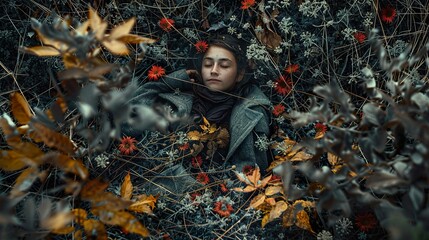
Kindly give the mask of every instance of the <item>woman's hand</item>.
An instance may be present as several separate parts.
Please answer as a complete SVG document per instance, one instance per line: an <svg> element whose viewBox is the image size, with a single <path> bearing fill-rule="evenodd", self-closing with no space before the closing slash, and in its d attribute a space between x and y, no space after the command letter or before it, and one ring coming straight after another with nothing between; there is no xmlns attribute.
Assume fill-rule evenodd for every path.
<svg viewBox="0 0 429 240"><path fill-rule="evenodd" d="M186 70L186 74L187 73L189 77L191 82L194 83L194 82L198 83L202 83L202 79L200 75L197 70L191 69L190 70Z"/></svg>

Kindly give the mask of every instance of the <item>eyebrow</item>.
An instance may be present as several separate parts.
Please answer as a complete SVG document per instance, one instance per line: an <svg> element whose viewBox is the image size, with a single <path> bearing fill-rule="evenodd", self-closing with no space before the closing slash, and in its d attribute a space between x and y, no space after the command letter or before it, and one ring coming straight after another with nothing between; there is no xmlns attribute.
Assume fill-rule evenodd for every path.
<svg viewBox="0 0 429 240"><path fill-rule="evenodd" d="M219 61L227 61L232 62L232 60L228 58L220 58ZM209 60L214 61L214 58L208 57L206 57L202 60Z"/></svg>

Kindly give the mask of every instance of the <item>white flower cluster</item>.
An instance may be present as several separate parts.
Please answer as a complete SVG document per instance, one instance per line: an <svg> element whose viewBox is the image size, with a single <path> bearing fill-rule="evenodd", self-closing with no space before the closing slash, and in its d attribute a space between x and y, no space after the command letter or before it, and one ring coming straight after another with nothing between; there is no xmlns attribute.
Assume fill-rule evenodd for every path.
<svg viewBox="0 0 429 240"><path fill-rule="evenodd" d="M350 28L346 28L342 30L342 34L345 36L343 38L344 40L353 41L355 40L354 35L355 31L356 32L358 31L355 29Z"/></svg>
<svg viewBox="0 0 429 240"><path fill-rule="evenodd" d="M286 18L287 17L283 17L279 23L279 27L281 31L285 34L287 34L291 33L292 29L292 26L293 24L290 17Z"/></svg>
<svg viewBox="0 0 429 240"><path fill-rule="evenodd" d="M318 45L316 44L317 38L314 34L307 31L306 31L301 34L300 38L303 43L304 46L308 48L309 47L313 45Z"/></svg>
<svg viewBox="0 0 429 240"><path fill-rule="evenodd" d="M306 0L306 1L302 3L299 7L299 12L301 12L304 16L309 17L317 18L319 15L320 14L325 14L329 8L329 6L327 2L325 1L318 1Z"/></svg>
<svg viewBox="0 0 429 240"><path fill-rule="evenodd" d="M104 154L101 154L97 156L93 159L96 161L97 165L97 167L106 168L107 166L110 162L108 161L109 159L109 157Z"/></svg>
<svg viewBox="0 0 429 240"><path fill-rule="evenodd" d="M336 233L340 236L338 237L344 238L348 235L349 235L351 231L353 228L353 224L349 218L341 218L336 222L335 229Z"/></svg>
<svg viewBox="0 0 429 240"><path fill-rule="evenodd" d="M363 24L365 27L369 27L373 25L373 13L369 12L368 11L365 15L365 20L364 18Z"/></svg>
<svg viewBox="0 0 429 240"><path fill-rule="evenodd" d="M187 137L186 133L182 132L184 131L181 131L177 132L178 139L174 142L177 144L182 145L188 142L190 140Z"/></svg>
<svg viewBox="0 0 429 240"><path fill-rule="evenodd" d="M390 56L394 57L398 57L400 54L404 52L407 47L408 44L405 41L401 40L396 40L393 45L393 46L388 45L387 48L387 52L388 52Z"/></svg>
<svg viewBox="0 0 429 240"><path fill-rule="evenodd" d="M268 150L269 146L270 146L271 142L267 137L268 136L262 135L264 136L257 136L258 139L255 141L255 145L258 149L260 151L264 151Z"/></svg>
<svg viewBox="0 0 429 240"><path fill-rule="evenodd" d="M247 48L247 50L246 55L249 60L253 59L254 60L269 61L269 55L267 51L265 46L258 44L254 38L253 40L252 38L251 43Z"/></svg>
<svg viewBox="0 0 429 240"><path fill-rule="evenodd" d="M323 230L317 234L317 240L332 240L333 238L332 234L329 231Z"/></svg>

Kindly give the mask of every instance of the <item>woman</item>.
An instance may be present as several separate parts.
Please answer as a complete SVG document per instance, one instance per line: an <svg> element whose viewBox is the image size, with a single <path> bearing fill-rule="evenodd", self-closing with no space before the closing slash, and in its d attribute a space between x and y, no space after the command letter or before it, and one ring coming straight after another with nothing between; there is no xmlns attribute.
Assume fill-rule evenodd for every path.
<svg viewBox="0 0 429 240"><path fill-rule="evenodd" d="M224 127L229 131L229 145L222 153L222 149L216 149L217 156L211 156L221 162L224 168L235 165L240 172L245 165L258 166L262 171L268 167L267 151L262 151L255 147L255 142L259 136L269 136L270 132L269 123L269 111L270 101L252 81L249 74L245 74L248 66L247 59L245 55L246 47L238 40L229 35L218 35L208 41L209 46L206 52L198 55L194 62L195 70L180 70L172 73L157 82L148 82L139 89L139 95L132 101L137 104L153 105L157 103L168 104L178 114L191 116L198 126L203 116L209 123ZM185 175L183 166L176 166L163 172L163 176ZM172 191L181 192L177 187L183 186L182 181L193 181L189 179L170 179L170 183L178 185Z"/></svg>

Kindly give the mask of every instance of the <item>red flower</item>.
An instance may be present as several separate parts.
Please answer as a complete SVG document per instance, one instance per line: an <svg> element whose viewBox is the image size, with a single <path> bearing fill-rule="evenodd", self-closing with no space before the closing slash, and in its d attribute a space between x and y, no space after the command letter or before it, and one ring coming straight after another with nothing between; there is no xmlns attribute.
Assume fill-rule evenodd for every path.
<svg viewBox="0 0 429 240"><path fill-rule="evenodd" d="M293 83L291 79L289 77L282 75L276 80L277 86L276 84L275 90L276 92L282 95L286 95L290 93L292 89Z"/></svg>
<svg viewBox="0 0 429 240"><path fill-rule="evenodd" d="M291 74L299 71L299 65L297 64L292 64L290 65L289 65L284 69L286 73L287 73Z"/></svg>
<svg viewBox="0 0 429 240"><path fill-rule="evenodd" d="M202 159L201 156L195 156L197 157L192 157L191 162L191 163L194 168L198 168L201 167L202 163Z"/></svg>
<svg viewBox="0 0 429 240"><path fill-rule="evenodd" d="M166 18L162 18L161 20L160 18L159 25L164 31L169 32L172 28L175 22L173 19Z"/></svg>
<svg viewBox="0 0 429 240"><path fill-rule="evenodd" d="M275 114L276 118L278 116L285 111L285 107L281 104L276 104L278 105L275 105L272 112L274 116Z"/></svg>
<svg viewBox="0 0 429 240"><path fill-rule="evenodd" d="M255 0L244 0L240 3L242 4L241 9L244 10L249 8L253 6L254 4L255 6Z"/></svg>
<svg viewBox="0 0 429 240"><path fill-rule="evenodd" d="M392 23L397 14L396 10L393 6L389 5L385 7L381 10L381 20L386 23Z"/></svg>
<svg viewBox="0 0 429 240"><path fill-rule="evenodd" d="M214 203L214 206L213 211L222 217L229 217L230 215L234 210L230 204L227 204L222 201L218 201Z"/></svg>
<svg viewBox="0 0 429 240"><path fill-rule="evenodd" d="M201 172L197 175L197 179L196 177L197 181L198 181L202 184L205 185L209 183L209 178L207 174L202 172Z"/></svg>
<svg viewBox="0 0 429 240"><path fill-rule="evenodd" d="M327 130L327 126L322 123L316 123L315 126L316 133L317 132L325 133Z"/></svg>
<svg viewBox="0 0 429 240"><path fill-rule="evenodd" d="M137 142L134 138L130 137L125 137L125 136L121 139L121 143L119 145L119 149L121 153L127 155L131 154L134 150L137 150L135 143Z"/></svg>
<svg viewBox="0 0 429 240"><path fill-rule="evenodd" d="M245 165L242 170L242 172L246 175L251 175L253 172L255 168L254 167L254 166L249 165Z"/></svg>
<svg viewBox="0 0 429 240"><path fill-rule="evenodd" d="M207 51L208 47L208 43L205 41L199 40L201 41L199 41L195 44L194 45L198 53L203 53Z"/></svg>
<svg viewBox="0 0 429 240"><path fill-rule="evenodd" d="M183 151L189 149L189 143L184 143L186 144L181 145L177 148L180 148L178 149Z"/></svg>
<svg viewBox="0 0 429 240"><path fill-rule="evenodd" d="M225 193L229 191L229 190L223 182L221 185L220 183L220 188L223 193Z"/></svg>
<svg viewBox="0 0 429 240"><path fill-rule="evenodd" d="M377 221L374 215L375 214L373 214L369 212L365 212L367 213L362 213L356 216L355 221L356 224L359 229L364 232L367 232L376 227L377 223Z"/></svg>
<svg viewBox="0 0 429 240"><path fill-rule="evenodd" d="M163 67L155 65L153 65L149 71L148 74L148 76L150 80L157 81L161 76L165 75L165 69Z"/></svg>
<svg viewBox="0 0 429 240"><path fill-rule="evenodd" d="M362 32L355 32L354 34L354 38L356 39L358 43L363 43L366 39L366 35Z"/></svg>

